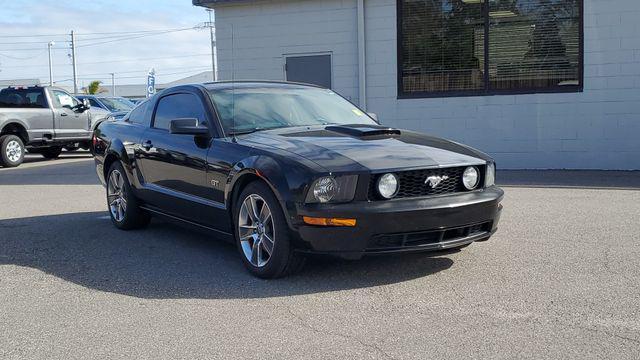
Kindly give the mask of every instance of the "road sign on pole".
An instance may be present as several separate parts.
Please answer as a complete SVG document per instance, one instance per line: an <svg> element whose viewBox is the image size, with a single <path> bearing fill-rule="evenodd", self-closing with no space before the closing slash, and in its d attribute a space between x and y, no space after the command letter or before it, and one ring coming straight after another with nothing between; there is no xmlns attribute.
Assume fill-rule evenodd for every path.
<svg viewBox="0 0 640 360"><path fill-rule="evenodd" d="M149 98L153 96L156 92L155 85L155 71L152 67L148 72L147 81L147 86L146 97Z"/></svg>

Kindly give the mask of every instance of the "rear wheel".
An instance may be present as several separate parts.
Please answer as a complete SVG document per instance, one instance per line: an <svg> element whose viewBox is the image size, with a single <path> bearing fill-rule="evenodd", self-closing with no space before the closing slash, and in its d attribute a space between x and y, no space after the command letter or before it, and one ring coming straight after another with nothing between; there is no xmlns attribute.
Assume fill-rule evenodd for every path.
<svg viewBox="0 0 640 360"><path fill-rule="evenodd" d="M56 147L51 147L39 149L39 151L38 151L44 158L49 159L55 159L59 157L62 151L62 147L58 146L54 146Z"/></svg>
<svg viewBox="0 0 640 360"><path fill-rule="evenodd" d="M245 266L253 275L263 278L278 278L299 270L304 264L304 257L300 254L295 252L290 241L289 233L284 214L275 196L267 185L261 182L253 182L243 190L234 208L234 221L237 246Z"/></svg>
<svg viewBox="0 0 640 360"><path fill-rule="evenodd" d="M14 167L18 166L22 163L24 159L25 151L24 145L22 141L18 136L12 135L4 135L0 137L0 166L9 167Z"/></svg>
<svg viewBox="0 0 640 360"><path fill-rule="evenodd" d="M123 230L128 230L147 226L150 220L150 215L144 210L140 208L138 201L133 194L129 183L122 165L118 162L114 162L110 167L107 178L107 203L111 219L115 226Z"/></svg>

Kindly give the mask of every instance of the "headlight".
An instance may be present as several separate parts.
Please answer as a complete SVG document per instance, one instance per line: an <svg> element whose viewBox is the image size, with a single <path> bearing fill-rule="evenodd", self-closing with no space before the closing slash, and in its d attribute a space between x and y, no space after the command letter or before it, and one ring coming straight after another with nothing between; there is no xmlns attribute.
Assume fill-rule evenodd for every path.
<svg viewBox="0 0 640 360"><path fill-rule="evenodd" d="M324 177L317 180L313 188L313 194L315 199L322 203L328 202L332 200L335 196L339 188L337 183L334 178L330 177Z"/></svg>
<svg viewBox="0 0 640 360"><path fill-rule="evenodd" d="M339 176L335 177L331 176L327 176L319 178L313 182L307 194L305 202L308 203L348 202L354 199L358 176L356 175L348 175L344 176Z"/></svg>
<svg viewBox="0 0 640 360"><path fill-rule="evenodd" d="M388 173L381 176L377 181L377 188L378 192L382 197L386 199L390 199L396 196L398 192L399 188L399 179L394 173Z"/></svg>
<svg viewBox="0 0 640 360"><path fill-rule="evenodd" d="M489 187L495 185L495 174L496 176L495 169L495 164L493 163L488 163L487 166L486 174L485 179L485 187Z"/></svg>
<svg viewBox="0 0 640 360"><path fill-rule="evenodd" d="M464 172L463 175L463 183L466 189L471 190L475 189L478 184L479 180L479 173L477 168L475 167L467 167Z"/></svg>

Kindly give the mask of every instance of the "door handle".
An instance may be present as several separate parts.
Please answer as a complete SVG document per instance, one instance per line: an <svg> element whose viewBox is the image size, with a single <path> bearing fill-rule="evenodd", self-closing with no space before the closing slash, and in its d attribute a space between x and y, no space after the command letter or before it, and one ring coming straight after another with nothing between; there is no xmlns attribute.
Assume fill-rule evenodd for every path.
<svg viewBox="0 0 640 360"><path fill-rule="evenodd" d="M143 142L141 146L146 150L149 151L153 146L152 142L149 140L147 140Z"/></svg>
<svg viewBox="0 0 640 360"><path fill-rule="evenodd" d="M67 116L69 115L65 112L63 112L59 114L61 115L59 116Z"/></svg>

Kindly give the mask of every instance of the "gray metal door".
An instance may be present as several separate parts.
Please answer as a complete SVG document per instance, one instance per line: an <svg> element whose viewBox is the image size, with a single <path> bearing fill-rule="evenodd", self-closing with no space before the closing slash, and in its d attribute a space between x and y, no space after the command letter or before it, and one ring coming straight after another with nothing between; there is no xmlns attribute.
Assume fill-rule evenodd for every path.
<svg viewBox="0 0 640 360"><path fill-rule="evenodd" d="M288 81L313 84L328 88L332 88L331 55L326 54L324 55L313 55L287 56L285 65L286 79Z"/></svg>
<svg viewBox="0 0 640 360"><path fill-rule="evenodd" d="M78 112L75 107L79 104L78 100L67 93L63 91L55 89L51 91L52 102L54 110L55 138L59 139L88 137L90 132L89 115L88 111Z"/></svg>

